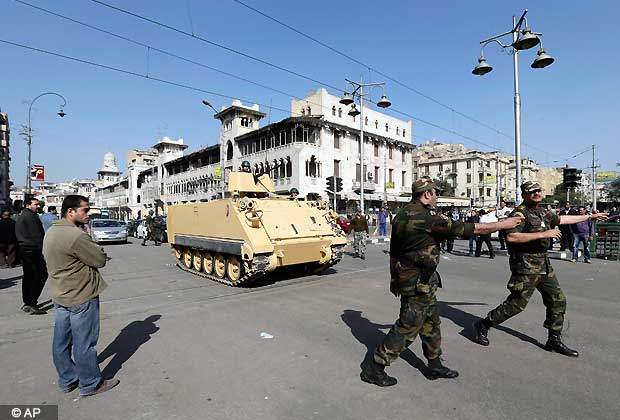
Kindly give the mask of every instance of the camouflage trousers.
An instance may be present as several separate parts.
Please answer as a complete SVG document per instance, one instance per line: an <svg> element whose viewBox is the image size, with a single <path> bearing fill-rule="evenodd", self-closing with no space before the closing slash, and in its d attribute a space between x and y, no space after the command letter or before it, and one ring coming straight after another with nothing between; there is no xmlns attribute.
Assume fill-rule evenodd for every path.
<svg viewBox="0 0 620 420"><path fill-rule="evenodd" d="M375 350L374 360L381 365L389 365L398 358L400 354L410 346L419 333L424 355L428 360L438 358L441 354L441 341L440 322L434 288L428 293L421 293L406 297L401 297L401 306L399 318L392 327L384 339L382 344Z"/></svg>
<svg viewBox="0 0 620 420"><path fill-rule="evenodd" d="M362 231L363 232L354 232L354 240L353 245L354 253L359 256L364 256L366 252L366 232Z"/></svg>
<svg viewBox="0 0 620 420"><path fill-rule="evenodd" d="M546 308L546 318L543 326L549 330L561 332L562 330L566 308L566 298L560 287L554 272L552 271L548 274L531 274L527 275L519 274L512 274L507 287L510 292L510 294L505 301L487 315L488 319L495 325L499 324L523 311L527 305L534 291L538 290L542 296L543 302Z"/></svg>

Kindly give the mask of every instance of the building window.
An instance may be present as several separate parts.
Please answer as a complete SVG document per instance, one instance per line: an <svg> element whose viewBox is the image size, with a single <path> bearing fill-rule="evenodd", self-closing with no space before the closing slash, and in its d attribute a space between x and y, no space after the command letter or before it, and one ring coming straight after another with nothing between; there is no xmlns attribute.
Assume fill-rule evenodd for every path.
<svg viewBox="0 0 620 420"><path fill-rule="evenodd" d="M396 129L396 135L400 135L400 129L398 126Z"/></svg>
<svg viewBox="0 0 620 420"><path fill-rule="evenodd" d="M467 193L466 191L467 198L471 198L471 192L472 192L471 188L467 188Z"/></svg>
<svg viewBox="0 0 620 420"><path fill-rule="evenodd" d="M491 195L491 188L487 188L486 191L487 198L488 197L492 196Z"/></svg>
<svg viewBox="0 0 620 420"><path fill-rule="evenodd" d="M402 171L401 180L401 185L404 187L406 184L406 171Z"/></svg>
<svg viewBox="0 0 620 420"><path fill-rule="evenodd" d="M403 162L403 164L406 160L406 151L404 148L401 152L401 162Z"/></svg>
<svg viewBox="0 0 620 420"><path fill-rule="evenodd" d="M307 112L308 116L312 115L311 108L309 105L307 108Z"/></svg>
<svg viewBox="0 0 620 420"><path fill-rule="evenodd" d="M385 125L385 131L388 132L389 130L389 126L387 122Z"/></svg>
<svg viewBox="0 0 620 420"><path fill-rule="evenodd" d="M479 173L478 176L479 182L482 183L484 179L484 173Z"/></svg>
<svg viewBox="0 0 620 420"><path fill-rule="evenodd" d="M416 169L418 168L418 162L416 159L413 163L413 168Z"/></svg>
<svg viewBox="0 0 620 420"><path fill-rule="evenodd" d="M286 170L286 176L290 178L292 175L292 162L290 157L287 157Z"/></svg>
<svg viewBox="0 0 620 420"><path fill-rule="evenodd" d="M377 166L375 166L374 169L374 183L377 184L378 184L379 180L379 169L381 169Z"/></svg>
<svg viewBox="0 0 620 420"><path fill-rule="evenodd" d="M438 166L438 170L439 172L443 172L443 163L439 163Z"/></svg>
<svg viewBox="0 0 620 420"><path fill-rule="evenodd" d="M389 169L389 177L388 179L390 183L393 183L393 169Z"/></svg>
<svg viewBox="0 0 620 420"><path fill-rule="evenodd" d="M233 146L231 142L229 141L227 144L227 149L226 156L227 160L231 160L233 157Z"/></svg>
<svg viewBox="0 0 620 420"><path fill-rule="evenodd" d="M424 168L424 173L425 175L429 175L429 166L431 165L425 165Z"/></svg>
<svg viewBox="0 0 620 420"><path fill-rule="evenodd" d="M336 108L334 105L332 108L332 115L335 116L336 116Z"/></svg>
<svg viewBox="0 0 620 420"><path fill-rule="evenodd" d="M403 129L402 134L404 138L406 135L406 129Z"/></svg>
<svg viewBox="0 0 620 420"><path fill-rule="evenodd" d="M456 172L457 170L457 162L455 161L456 162L452 162L452 172Z"/></svg>
<svg viewBox="0 0 620 420"><path fill-rule="evenodd" d="M375 128L378 129L378 124L379 126L378 120L375 120Z"/></svg>
<svg viewBox="0 0 620 420"><path fill-rule="evenodd" d="M471 169L471 160L468 160L466 164L466 168L469 169Z"/></svg>
<svg viewBox="0 0 620 420"><path fill-rule="evenodd" d="M373 143L374 149L374 156L377 157L379 156L379 144L376 142Z"/></svg>
<svg viewBox="0 0 620 420"><path fill-rule="evenodd" d="M303 129L303 142L308 142L309 136L309 129Z"/></svg>
<svg viewBox="0 0 620 420"><path fill-rule="evenodd" d="M389 159L393 159L393 147L390 145L388 149L388 154Z"/></svg>
<svg viewBox="0 0 620 420"><path fill-rule="evenodd" d="M467 176L467 182L468 184L471 183L471 174L468 173Z"/></svg>
<svg viewBox="0 0 620 420"><path fill-rule="evenodd" d="M301 115L304 116L305 114L305 110L303 107L301 110Z"/></svg>
<svg viewBox="0 0 620 420"><path fill-rule="evenodd" d="M338 108L338 117L342 117L342 112L341 108Z"/></svg>
<svg viewBox="0 0 620 420"><path fill-rule="evenodd" d="M334 164L333 171L335 177L340 177L340 161L338 160L334 160Z"/></svg>
<svg viewBox="0 0 620 420"><path fill-rule="evenodd" d="M368 123L368 117L365 117L365 124L367 127Z"/></svg>
<svg viewBox="0 0 620 420"><path fill-rule="evenodd" d="M281 144L286 144L286 131L281 131L279 137L279 141L277 145L278 147Z"/></svg>
<svg viewBox="0 0 620 420"><path fill-rule="evenodd" d="M490 168L490 161L486 161L485 163L486 167Z"/></svg>
<svg viewBox="0 0 620 420"><path fill-rule="evenodd" d="M358 153L361 153L361 147L360 136L358 135L356 135L356 140L358 147Z"/></svg>
<svg viewBox="0 0 620 420"><path fill-rule="evenodd" d="M359 163L357 164L356 165L356 181L359 182L360 182L361 178L361 167Z"/></svg>
<svg viewBox="0 0 620 420"><path fill-rule="evenodd" d="M479 188L479 192L478 196L481 197L484 195L484 188Z"/></svg>
<svg viewBox="0 0 620 420"><path fill-rule="evenodd" d="M340 149L340 133L336 131L334 131L334 149Z"/></svg>

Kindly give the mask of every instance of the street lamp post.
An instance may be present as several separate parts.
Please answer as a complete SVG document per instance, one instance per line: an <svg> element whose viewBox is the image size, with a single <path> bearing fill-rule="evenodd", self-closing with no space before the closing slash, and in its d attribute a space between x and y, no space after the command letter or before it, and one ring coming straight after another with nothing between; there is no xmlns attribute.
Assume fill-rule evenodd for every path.
<svg viewBox="0 0 620 420"><path fill-rule="evenodd" d="M220 141L220 186L222 199L224 198L225 194L224 170L224 161L225 155L224 146ZM203 105L211 108L215 113L216 116L218 112L206 98L202 100ZM220 137L221 140L221 134Z"/></svg>
<svg viewBox="0 0 620 420"><path fill-rule="evenodd" d="M526 17L527 11L526 9L518 20L513 15L513 27L510 31L487 38L481 41L482 49L480 57L476 66L472 71L472 74L482 76L488 73L493 69L486 61L484 54L484 47L491 42L495 42L505 49L510 47L513 57L514 87L514 114L515 136L515 168L516 174L515 199L516 203L520 201L520 188L522 175L521 166L521 100L519 92L518 51L529 49L540 44L536 59L531 65L532 68L544 68L556 61L543 49L540 37L542 33L532 32L528 25ZM508 35L512 35L512 43L508 45L504 45L499 39Z"/></svg>
<svg viewBox="0 0 620 420"><path fill-rule="evenodd" d="M364 93L364 88L368 88L379 87L384 88L385 83L370 83L364 84L362 76L359 83L348 79L345 79L348 84L352 86L353 90L351 94L345 91L343 96L339 102L344 105L351 105L351 109L347 114L353 117L359 115L360 119L360 208L362 213L365 213L364 194L364 180L366 173L365 174L364 155L364 125L363 106L364 96L368 95L368 93ZM383 89L382 95L380 100L376 105L381 108L386 108L392 105L388 99ZM358 111L355 104L355 98L357 98L360 106Z"/></svg>
<svg viewBox="0 0 620 420"><path fill-rule="evenodd" d="M57 93L53 92L47 92L37 96L31 101L28 112L27 140L27 174L26 178L27 192L29 196L31 193L31 151L32 137L31 114L32 108L34 103L40 98L47 95L53 95L57 96L63 100L63 104L61 105L60 110L57 114L62 118L67 114L64 112L64 108L66 105L66 99L61 95Z"/></svg>

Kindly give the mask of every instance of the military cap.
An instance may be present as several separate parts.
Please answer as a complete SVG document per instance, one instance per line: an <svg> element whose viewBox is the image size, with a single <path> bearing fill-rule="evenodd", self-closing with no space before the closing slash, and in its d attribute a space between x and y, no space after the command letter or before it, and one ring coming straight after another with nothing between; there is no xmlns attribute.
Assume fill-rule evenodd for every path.
<svg viewBox="0 0 620 420"><path fill-rule="evenodd" d="M428 191L435 189L441 192L441 188L436 185L433 180L429 177L422 177L414 182L412 186L412 193L418 193Z"/></svg>
<svg viewBox="0 0 620 420"><path fill-rule="evenodd" d="M530 181L528 181L523 183L520 187L522 192L525 193L529 193L536 190L542 190L542 188L538 182Z"/></svg>

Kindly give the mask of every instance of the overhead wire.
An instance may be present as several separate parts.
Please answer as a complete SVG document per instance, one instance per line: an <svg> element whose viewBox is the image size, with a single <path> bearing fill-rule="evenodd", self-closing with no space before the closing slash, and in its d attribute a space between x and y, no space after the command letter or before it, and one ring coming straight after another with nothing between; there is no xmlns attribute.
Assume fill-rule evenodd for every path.
<svg viewBox="0 0 620 420"><path fill-rule="evenodd" d="M278 93L298 100L302 100L297 96L281 90L234 74L179 55L107 30L52 11L21 0L14 0L18 3L69 21L88 28L134 44L163 54L225 75ZM418 122L438 129L479 145L487 147L494 151L501 151L508 154L505 150L481 141L452 129L447 128L398 109L391 109L391 112L402 115ZM138 15L97 0L90 0L95 2L146 20L155 23L156 21ZM161 26L177 31L179 31L185 35L197 38L196 36L162 23ZM330 107L305 100L310 104L316 105L326 109ZM320 81L316 81L317 83L332 87ZM147 78L153 78L147 72ZM315 81L311 77L306 79ZM289 70L282 68L283 72ZM258 59L261 63L264 60Z"/></svg>

